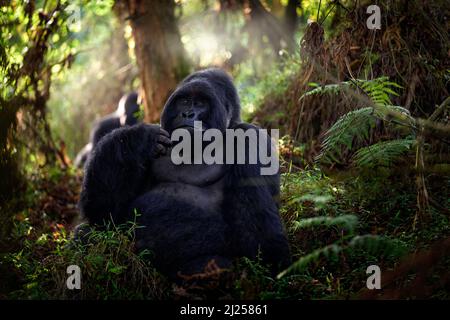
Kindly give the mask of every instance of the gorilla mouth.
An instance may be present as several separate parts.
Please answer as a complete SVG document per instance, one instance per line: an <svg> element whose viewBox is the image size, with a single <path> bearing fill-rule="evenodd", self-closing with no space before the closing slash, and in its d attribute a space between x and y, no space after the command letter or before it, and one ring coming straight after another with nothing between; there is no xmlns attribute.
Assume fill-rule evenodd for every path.
<svg viewBox="0 0 450 320"><path fill-rule="evenodd" d="M181 129L185 129L189 131L196 129L194 126L195 125L188 124L184 124L179 126L178 126L173 129L174 130ZM203 123L202 128L201 132L202 131L203 132L207 129Z"/></svg>

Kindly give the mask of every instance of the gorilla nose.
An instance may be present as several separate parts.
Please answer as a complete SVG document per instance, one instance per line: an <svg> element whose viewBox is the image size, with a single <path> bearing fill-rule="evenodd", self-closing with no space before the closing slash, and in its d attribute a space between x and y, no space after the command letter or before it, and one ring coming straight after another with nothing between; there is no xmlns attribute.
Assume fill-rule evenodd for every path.
<svg viewBox="0 0 450 320"><path fill-rule="evenodd" d="M183 119L184 118L192 119L195 115L195 112L193 110L189 110L189 111L182 112Z"/></svg>

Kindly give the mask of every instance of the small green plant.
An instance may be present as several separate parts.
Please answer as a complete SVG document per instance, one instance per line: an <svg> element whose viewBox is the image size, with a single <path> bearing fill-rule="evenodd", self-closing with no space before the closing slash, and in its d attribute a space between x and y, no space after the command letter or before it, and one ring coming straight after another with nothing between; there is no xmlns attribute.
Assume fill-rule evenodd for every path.
<svg viewBox="0 0 450 320"><path fill-rule="evenodd" d="M383 233L379 235L367 233L369 225L376 219L383 207L378 205L377 210L373 210L374 203L365 203L357 199L353 190L362 187L361 182L353 177L349 180L344 177L339 179L328 177L319 168L310 168L295 172L290 172L283 174L282 193L283 205L281 209L290 240L293 257L293 264L278 275L273 285L285 293L288 291L286 283L295 282L296 286L305 290L300 296L340 297L352 291L348 289L358 284L365 278L365 269L370 264L390 265L408 252L410 245L390 235ZM399 200L403 195L392 196L391 202ZM385 210L390 210L388 202ZM389 211L386 223L389 224ZM394 214L390 219L396 219ZM369 192L366 188L365 195ZM276 294L276 289L271 294Z"/></svg>
<svg viewBox="0 0 450 320"><path fill-rule="evenodd" d="M379 142L372 145L361 148L357 150L354 156L354 160L356 165L361 168L388 167L392 165L395 161L399 159L410 151L414 145L415 140L406 138L404 139L400 139L384 141Z"/></svg>
<svg viewBox="0 0 450 320"><path fill-rule="evenodd" d="M297 221L293 222L293 227L294 231L298 231L300 229L306 228L310 228L316 226L321 226L330 227L334 226L344 228L349 231L353 232L357 225L358 220L356 216L352 215L341 215L343 216L334 217L322 216L304 219Z"/></svg>
<svg viewBox="0 0 450 320"><path fill-rule="evenodd" d="M300 97L300 100L308 96L321 94L337 94L343 91L355 90L359 90L365 93L376 105L383 106L392 105L390 95L399 96L394 90L394 88L401 88L403 87L394 82L390 81L388 77L380 77L370 80L354 79L336 84L332 84L321 86L319 84L311 82L309 85L316 88L307 92Z"/></svg>
<svg viewBox="0 0 450 320"><path fill-rule="evenodd" d="M25 247L18 252L7 255L5 261L13 265L16 270L24 275L25 281L21 289L11 293L11 298L42 299L165 299L171 290L167 290L168 282L152 266L150 260L151 256L148 251L136 252L134 245L134 232L138 226L133 221L119 226L107 225L104 230L91 230L84 236L83 241L69 239L66 234L59 234L57 238L46 235L42 235L36 242L25 241ZM69 265L78 265L81 270L81 290L69 290L66 285L67 275L66 270ZM44 249L44 244L47 248L53 248L50 255L42 257L38 254Z"/></svg>

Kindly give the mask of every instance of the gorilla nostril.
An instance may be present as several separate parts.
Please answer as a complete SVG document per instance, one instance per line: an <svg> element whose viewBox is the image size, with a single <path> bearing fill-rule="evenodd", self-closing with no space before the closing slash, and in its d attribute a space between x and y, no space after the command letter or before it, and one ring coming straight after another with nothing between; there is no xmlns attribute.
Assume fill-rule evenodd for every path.
<svg viewBox="0 0 450 320"><path fill-rule="evenodd" d="M191 119L195 116L195 112L191 111L185 111L187 112L182 112L182 114L183 118L187 118Z"/></svg>

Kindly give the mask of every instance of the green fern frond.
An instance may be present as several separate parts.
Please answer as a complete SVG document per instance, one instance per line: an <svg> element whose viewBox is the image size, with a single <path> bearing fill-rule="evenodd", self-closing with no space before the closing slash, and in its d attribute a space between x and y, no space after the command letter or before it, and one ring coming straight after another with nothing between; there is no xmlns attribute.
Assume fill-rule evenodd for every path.
<svg viewBox="0 0 450 320"><path fill-rule="evenodd" d="M342 245L334 243L319 249L317 249L299 259L286 269L276 276L279 279L289 274L307 271L306 270L314 263L319 263L321 258L325 258L328 260L338 260L341 253L350 254L354 253L357 250L362 250L366 254L372 256L395 257L399 257L403 255L407 252L407 246L402 241L381 236L373 235L364 235L362 236L355 236L347 245Z"/></svg>
<svg viewBox="0 0 450 320"><path fill-rule="evenodd" d="M399 96L392 88L403 88L394 82L389 81L388 77L380 77L372 80L356 80L354 85L361 88L370 98L375 104L375 105L380 106L391 105L392 103L390 99L390 95Z"/></svg>
<svg viewBox="0 0 450 320"><path fill-rule="evenodd" d="M406 245L401 241L397 239L392 239L387 237L374 235L365 235L361 236L357 236L352 239L348 245L346 249L354 251L356 249L362 249L366 253L372 255L378 255L399 257L406 253L407 249Z"/></svg>
<svg viewBox="0 0 450 320"><path fill-rule="evenodd" d="M396 161L412 147L416 140L414 139L397 139L399 140L383 141L360 149L355 153L354 158L355 163L358 167L365 168L371 168L379 166L389 167Z"/></svg>
<svg viewBox="0 0 450 320"><path fill-rule="evenodd" d="M343 87L350 87L351 83L349 82L342 82L338 84L330 84L322 86L318 86L318 84L312 83L308 84L311 86L315 86L316 88L306 92L300 98L300 100L308 96L318 95L329 94L337 94L342 91Z"/></svg>
<svg viewBox="0 0 450 320"><path fill-rule="evenodd" d="M318 87L303 94L300 98L300 100L308 96L314 95L333 94L337 94L346 89L359 89L365 92L375 105L379 106L392 105L390 95L399 96L394 90L394 88L401 88L403 87L394 82L389 81L389 77L379 77L379 78L368 80L355 79L355 80L341 82L337 84L330 84ZM311 86L319 86L315 83L312 83Z"/></svg>
<svg viewBox="0 0 450 320"><path fill-rule="evenodd" d="M408 110L400 106L384 105L385 106L369 107L351 111L344 115L326 132L322 147L321 153L317 156L316 160L320 160L326 163L341 163L340 159L343 149L351 150L354 144L359 144L368 140L371 131L375 126L378 120L387 121L386 125L392 127L399 124L405 127L411 128L411 134L413 134L415 120L410 114ZM402 147L399 154L404 153L407 143L403 144L397 143L397 146ZM394 153L396 144L392 144L392 148L385 151L387 152ZM389 144L384 146L389 149ZM363 150L361 156L365 155Z"/></svg>
<svg viewBox="0 0 450 320"><path fill-rule="evenodd" d="M322 256L328 259L338 259L340 251L342 253L343 248L336 244L332 244L316 250L311 253L302 257L294 263L289 267L277 275L278 280L288 274L305 271L312 263L317 263Z"/></svg>
<svg viewBox="0 0 450 320"><path fill-rule="evenodd" d="M319 226L324 226L328 227L335 226L343 228L351 232L353 232L357 225L358 221L357 217L354 215L344 215L336 217L330 217L324 216L316 217L305 219L299 221L295 221L292 228L296 231L300 229L311 228Z"/></svg>
<svg viewBox="0 0 450 320"><path fill-rule="evenodd" d="M325 138L322 144L322 150L317 158L325 161L326 162L335 162L340 163L339 156L343 146L350 150L354 142L363 142L369 138L370 130L375 127L377 119L374 108L368 107L349 112L340 118L325 134Z"/></svg>

